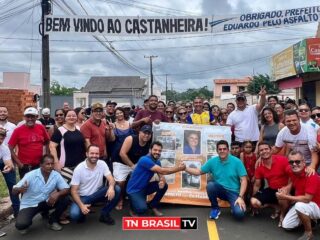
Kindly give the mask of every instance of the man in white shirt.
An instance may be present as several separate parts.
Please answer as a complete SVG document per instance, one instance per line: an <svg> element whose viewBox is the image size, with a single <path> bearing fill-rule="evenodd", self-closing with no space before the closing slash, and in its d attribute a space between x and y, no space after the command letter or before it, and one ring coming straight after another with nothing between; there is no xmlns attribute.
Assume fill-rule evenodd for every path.
<svg viewBox="0 0 320 240"><path fill-rule="evenodd" d="M310 108L307 103L303 103L299 105L298 110L298 114L300 118L300 122L302 126L303 125L309 127L313 130L318 131L319 127L311 118L311 112Z"/></svg>
<svg viewBox="0 0 320 240"><path fill-rule="evenodd" d="M301 125L300 120L298 114L295 110L286 110L284 119L286 127L280 130L277 137L274 150L273 149L273 154L277 154L279 152L285 147L286 152L286 156L288 156L289 152L293 150L300 151L303 155L307 165L306 171L307 175L315 174L318 163L318 154L315 149L316 149L316 131L311 130L311 127Z"/></svg>
<svg viewBox="0 0 320 240"><path fill-rule="evenodd" d="M91 204L99 202L105 202L105 204L101 211L99 221L107 224L108 225L114 225L115 223L114 219L110 217L110 212L118 203L120 195L120 187L116 185L113 177L106 163L99 159L99 147L95 145L89 145L87 152L87 159L81 163L75 168L71 182L71 194L74 202L72 204L70 210L70 216L73 221L81 222L85 222L85 217L90 211ZM108 185L103 185L103 177L106 177Z"/></svg>
<svg viewBox="0 0 320 240"><path fill-rule="evenodd" d="M0 170L6 182L8 189L13 210L14 216L15 217L18 215L20 203L19 197L13 194L12 193L12 189L13 187L16 183L16 175L13 163L11 157L10 149L9 148L5 143L6 136L7 132L7 130L3 128L0 128Z"/></svg>
<svg viewBox="0 0 320 240"><path fill-rule="evenodd" d="M234 128L235 140L242 143L246 140L250 140L256 144L259 138L258 115L261 110L265 105L266 101L266 97L267 91L266 93L265 87L262 87L259 93L260 97L259 103L254 105L248 106L246 96L241 92L236 95L236 102L237 108L228 115L227 121L227 125L235 127Z"/></svg>

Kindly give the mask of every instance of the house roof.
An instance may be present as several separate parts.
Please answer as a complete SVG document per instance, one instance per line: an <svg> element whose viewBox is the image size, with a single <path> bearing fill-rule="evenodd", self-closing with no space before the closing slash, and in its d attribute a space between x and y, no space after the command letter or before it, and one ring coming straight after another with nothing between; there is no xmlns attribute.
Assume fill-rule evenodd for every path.
<svg viewBox="0 0 320 240"><path fill-rule="evenodd" d="M216 84L226 84L241 83L248 83L252 80L251 79L250 77L244 77L246 78L234 79L215 79L214 82Z"/></svg>
<svg viewBox="0 0 320 240"><path fill-rule="evenodd" d="M94 76L90 78L85 87L83 88L83 92L110 92L115 90L130 89L144 89L146 86L146 79L141 78L138 76L120 76L102 77L98 77Z"/></svg>

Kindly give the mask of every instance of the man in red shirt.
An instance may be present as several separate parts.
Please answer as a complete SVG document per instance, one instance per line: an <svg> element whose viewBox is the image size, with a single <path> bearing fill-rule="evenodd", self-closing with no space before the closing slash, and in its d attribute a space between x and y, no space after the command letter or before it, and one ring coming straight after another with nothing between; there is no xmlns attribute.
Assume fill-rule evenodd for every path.
<svg viewBox="0 0 320 240"><path fill-rule="evenodd" d="M251 200L251 204L254 209L258 209L263 208L267 206L271 206L276 208L280 208L280 216L279 227L281 227L281 224L287 209L288 209L288 205L287 201L279 201L276 196L278 189L285 191L284 187L288 185L289 178L286 172L288 165L288 160L286 157L278 155L272 155L271 146L265 142L261 142L258 146L258 150L260 155L261 161L261 165L255 169L255 179L253 188L253 192ZM262 184L261 184L264 179L268 181L268 188L260 189Z"/></svg>
<svg viewBox="0 0 320 240"><path fill-rule="evenodd" d="M282 227L287 230L290 230L295 228L302 224L304 227L304 235L298 239L301 240L306 240L313 239L313 236L311 224L311 220L315 220L320 219L320 176L316 174L308 176L306 174L306 162L303 155L300 151L291 151L288 156L289 160L290 167L287 168L287 171L290 177L292 183L290 185L294 188L295 196L291 196L291 195L285 192L280 191L276 194L278 199L283 200L294 203L292 207L288 212L285 217L283 221Z"/></svg>
<svg viewBox="0 0 320 240"><path fill-rule="evenodd" d="M97 145L99 148L99 159L103 160L107 160L106 141L110 136L110 141L114 141L114 136L112 130L112 126L114 125L110 122L103 119L103 105L100 103L94 103L91 108L92 110L92 114L90 118L82 125L80 130L83 135L85 139L85 144L87 149L90 145Z"/></svg>
<svg viewBox="0 0 320 240"><path fill-rule="evenodd" d="M48 153L49 136L44 126L40 124L36 124L36 119L38 115L38 110L33 107L28 107L24 112L24 116L25 124L22 125L14 130L10 139L8 143L11 153L12 158L17 165L19 169L19 174L21 179L28 172L39 167L41 159L43 155L43 147L46 146L46 152ZM17 145L18 149L18 154L17 156L14 150Z"/></svg>

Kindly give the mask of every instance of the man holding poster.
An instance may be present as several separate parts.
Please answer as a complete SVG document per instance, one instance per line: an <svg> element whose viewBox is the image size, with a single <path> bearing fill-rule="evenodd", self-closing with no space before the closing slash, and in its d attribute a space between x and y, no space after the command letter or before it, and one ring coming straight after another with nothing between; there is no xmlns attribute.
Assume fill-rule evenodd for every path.
<svg viewBox="0 0 320 240"><path fill-rule="evenodd" d="M243 219L245 215L246 205L243 198L247 187L247 174L244 166L241 160L229 154L229 147L228 142L224 140L219 140L216 145L218 156L210 159L200 168L202 169L186 167L186 172L193 175L199 175L208 173L212 173L213 181L208 182L207 187L207 192L211 205L210 219L217 219L221 213L218 204L217 198L228 201L230 203L231 211L234 217L239 220Z"/></svg>

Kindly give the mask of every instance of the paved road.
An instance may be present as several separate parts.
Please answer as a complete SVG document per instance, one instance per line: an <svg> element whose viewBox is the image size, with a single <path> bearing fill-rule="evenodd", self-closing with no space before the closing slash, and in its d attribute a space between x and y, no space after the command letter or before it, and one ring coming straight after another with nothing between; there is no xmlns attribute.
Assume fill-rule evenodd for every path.
<svg viewBox="0 0 320 240"><path fill-rule="evenodd" d="M162 206L162 211L168 216L198 216L198 230L162 231L122 231L121 220L122 216L127 215L129 210L117 211L113 211L112 214L116 220L116 226L108 226L97 221L99 214L97 209L96 213L90 214L85 224L69 224L60 232L55 232L47 229L45 223L40 216L36 217L32 226L28 234L22 236L15 229L12 223L1 230L7 231L7 236L2 238L5 240L15 240L19 239L28 240L42 239L51 240L74 240L83 240L110 239L117 240L124 239L129 240L133 239L146 240L201 240L232 240L236 239L257 240L277 240L275 239L288 240L297 239L303 231L287 232L277 227L277 221L270 219L270 211L267 211L256 217L252 217L248 216L244 221L239 223L232 218L228 209L223 209L219 219L215 221L208 220L208 216L209 208L205 207L199 207L179 205L171 205L167 204ZM315 232L315 239L320 239L320 226ZM214 234L218 232L218 237Z"/></svg>

